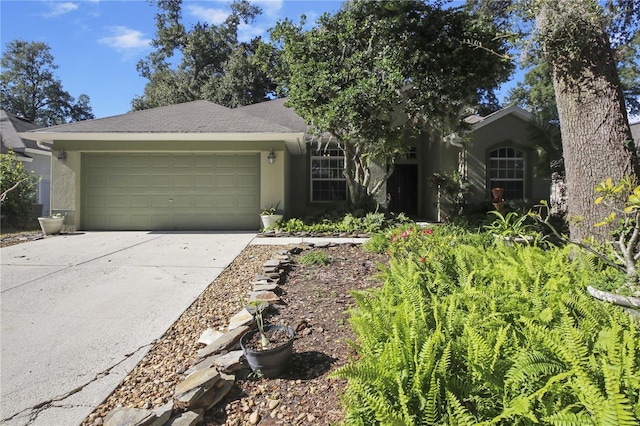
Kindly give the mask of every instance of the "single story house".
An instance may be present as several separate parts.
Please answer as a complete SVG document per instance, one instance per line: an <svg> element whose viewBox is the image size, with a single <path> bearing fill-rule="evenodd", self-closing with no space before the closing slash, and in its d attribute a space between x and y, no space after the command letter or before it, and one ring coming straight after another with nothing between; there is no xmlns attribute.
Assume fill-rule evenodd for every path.
<svg viewBox="0 0 640 426"><path fill-rule="evenodd" d="M4 154L10 151L14 152L22 163L25 171L31 173L40 178L36 190L36 204L34 207L34 214L38 216L46 215L50 215L50 191L51 169L51 152L50 147L40 145L34 140L21 137L21 133L38 128L38 126L30 122L4 110L0 110L0 131L1 153Z"/></svg>
<svg viewBox="0 0 640 426"><path fill-rule="evenodd" d="M285 105L285 99L277 99L253 105L231 109L206 101L197 101L29 131L23 136L53 146L51 212L65 214L67 227L80 230L253 230L260 228L259 213L266 207L278 205L285 217L303 217L313 210L347 198L346 185L342 174L343 160L341 148L329 140L319 144L309 133L305 122ZM528 138L528 128L533 116L515 105L483 118L475 117L471 140L430 141L421 136L408 138L409 153L397 161L394 174L380 195L381 203L389 196L391 210L404 212L420 219L437 220L440 215L436 189L429 183L434 172L462 171L472 183L471 202L491 200L490 187L506 187L505 198L538 200L549 198L550 178L534 176L535 153Z"/></svg>

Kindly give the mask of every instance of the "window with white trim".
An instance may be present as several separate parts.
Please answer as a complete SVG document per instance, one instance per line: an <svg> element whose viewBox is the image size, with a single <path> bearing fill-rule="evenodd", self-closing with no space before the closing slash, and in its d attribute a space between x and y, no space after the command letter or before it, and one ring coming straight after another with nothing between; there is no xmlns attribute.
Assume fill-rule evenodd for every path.
<svg viewBox="0 0 640 426"><path fill-rule="evenodd" d="M516 199L524 199L525 177L525 156L523 151L509 147L503 147L491 151L489 168L490 178L490 185L492 189L500 187L504 189L504 193L503 197L505 200Z"/></svg>
<svg viewBox="0 0 640 426"><path fill-rule="evenodd" d="M347 198L347 188L346 181L343 174L344 166L344 151L335 147L324 149L315 149L311 151L311 202L345 201Z"/></svg>

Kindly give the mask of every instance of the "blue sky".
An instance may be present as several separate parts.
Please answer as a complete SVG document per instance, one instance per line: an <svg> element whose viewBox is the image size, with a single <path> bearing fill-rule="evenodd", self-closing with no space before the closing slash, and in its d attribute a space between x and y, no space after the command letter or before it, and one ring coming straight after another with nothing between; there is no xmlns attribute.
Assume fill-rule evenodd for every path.
<svg viewBox="0 0 640 426"><path fill-rule="evenodd" d="M76 98L83 93L88 95L96 118L126 113L130 110L130 102L136 96L142 94L146 80L140 77L136 70L136 63L151 51L149 44L155 33L154 16L158 10L156 6L144 0L75 0L0 0L0 40L3 52L7 42L15 39L46 42L50 47L55 62L58 66L57 75L66 91ZM250 26L241 27L240 38L245 41L259 34L268 39L267 30L279 20L288 17L297 23L301 14L305 14L310 25L324 12L334 12L340 8L342 1L316 0L252 0L263 9L263 14ZM207 1L183 0L183 17L187 28L198 21L218 24L228 16L228 0L211 0ZM500 101L514 83L505 85L499 94Z"/></svg>

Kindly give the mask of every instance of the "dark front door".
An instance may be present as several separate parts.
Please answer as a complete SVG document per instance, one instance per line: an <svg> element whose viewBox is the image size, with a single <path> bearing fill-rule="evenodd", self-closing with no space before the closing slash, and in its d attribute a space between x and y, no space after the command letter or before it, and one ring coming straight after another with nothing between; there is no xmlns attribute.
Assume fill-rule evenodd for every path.
<svg viewBox="0 0 640 426"><path fill-rule="evenodd" d="M413 164L397 164L392 175L387 182L387 192L390 197L389 210L396 213L403 212L408 215L417 215L418 211L418 166Z"/></svg>

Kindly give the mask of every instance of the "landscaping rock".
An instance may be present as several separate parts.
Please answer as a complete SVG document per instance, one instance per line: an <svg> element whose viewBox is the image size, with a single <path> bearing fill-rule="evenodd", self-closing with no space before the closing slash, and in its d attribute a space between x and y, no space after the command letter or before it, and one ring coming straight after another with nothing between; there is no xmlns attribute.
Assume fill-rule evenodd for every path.
<svg viewBox="0 0 640 426"><path fill-rule="evenodd" d="M199 399L205 394L206 389L202 387L198 387L193 389L186 393L174 396L175 405L181 408L189 408L193 406L196 402Z"/></svg>
<svg viewBox="0 0 640 426"><path fill-rule="evenodd" d="M201 408L206 411L212 408L222 400L229 392L235 383L235 376L225 374L221 374L221 379L211 387L206 390L203 396L192 404L189 408Z"/></svg>
<svg viewBox="0 0 640 426"><path fill-rule="evenodd" d="M209 355L220 352L224 350L228 350L238 344L240 339L242 335L249 331L250 327L245 325L229 331L221 336L213 342L204 348L200 349L197 353L198 357L203 358Z"/></svg>
<svg viewBox="0 0 640 426"><path fill-rule="evenodd" d="M281 262L279 261L281 260L273 259L269 259L263 264L263 268L276 268L280 267Z"/></svg>
<svg viewBox="0 0 640 426"><path fill-rule="evenodd" d="M198 370L191 374L182 382L177 385L175 389L175 394L180 395L188 392L197 387L203 387L208 388L214 385L220 378L220 374L215 367Z"/></svg>
<svg viewBox="0 0 640 426"><path fill-rule="evenodd" d="M253 315L248 311L244 308L229 319L229 324L227 328L230 331L235 329L241 326L249 325L253 323L254 319Z"/></svg>
<svg viewBox="0 0 640 426"><path fill-rule="evenodd" d="M251 292L249 295L249 302L257 301L261 301L266 302L270 304L279 304L282 302L279 296L274 293L275 292L269 291L260 291L256 292Z"/></svg>
<svg viewBox="0 0 640 426"><path fill-rule="evenodd" d="M105 418L103 424L105 426L161 426L165 424L169 418L171 412L170 409L168 417L165 410L160 413L162 417L158 417L156 411L151 410L126 407L120 407L112 410Z"/></svg>
<svg viewBox="0 0 640 426"><path fill-rule="evenodd" d="M210 344L220 337L223 333L221 331L217 330L213 330L212 328L208 328L208 329L204 331L198 341L198 343L201 343L206 345Z"/></svg>
<svg viewBox="0 0 640 426"><path fill-rule="evenodd" d="M266 284L254 284L253 287L253 291L255 292L272 291L276 292L275 291L281 288L279 285L275 283L268 283Z"/></svg>
<svg viewBox="0 0 640 426"><path fill-rule="evenodd" d="M279 281L280 277L279 275L276 279L271 278L271 275L257 274L256 277L256 281L263 281L270 282Z"/></svg>
<svg viewBox="0 0 640 426"><path fill-rule="evenodd" d="M204 410L199 410L191 411L187 411L177 416L169 421L165 426L195 426L199 424L203 421Z"/></svg>
<svg viewBox="0 0 640 426"><path fill-rule="evenodd" d="M235 350L229 352L211 355L185 372L186 374L190 374L196 371L213 367L215 367L222 373L231 373L243 368L244 368L244 364L242 362L243 352L240 350Z"/></svg>

